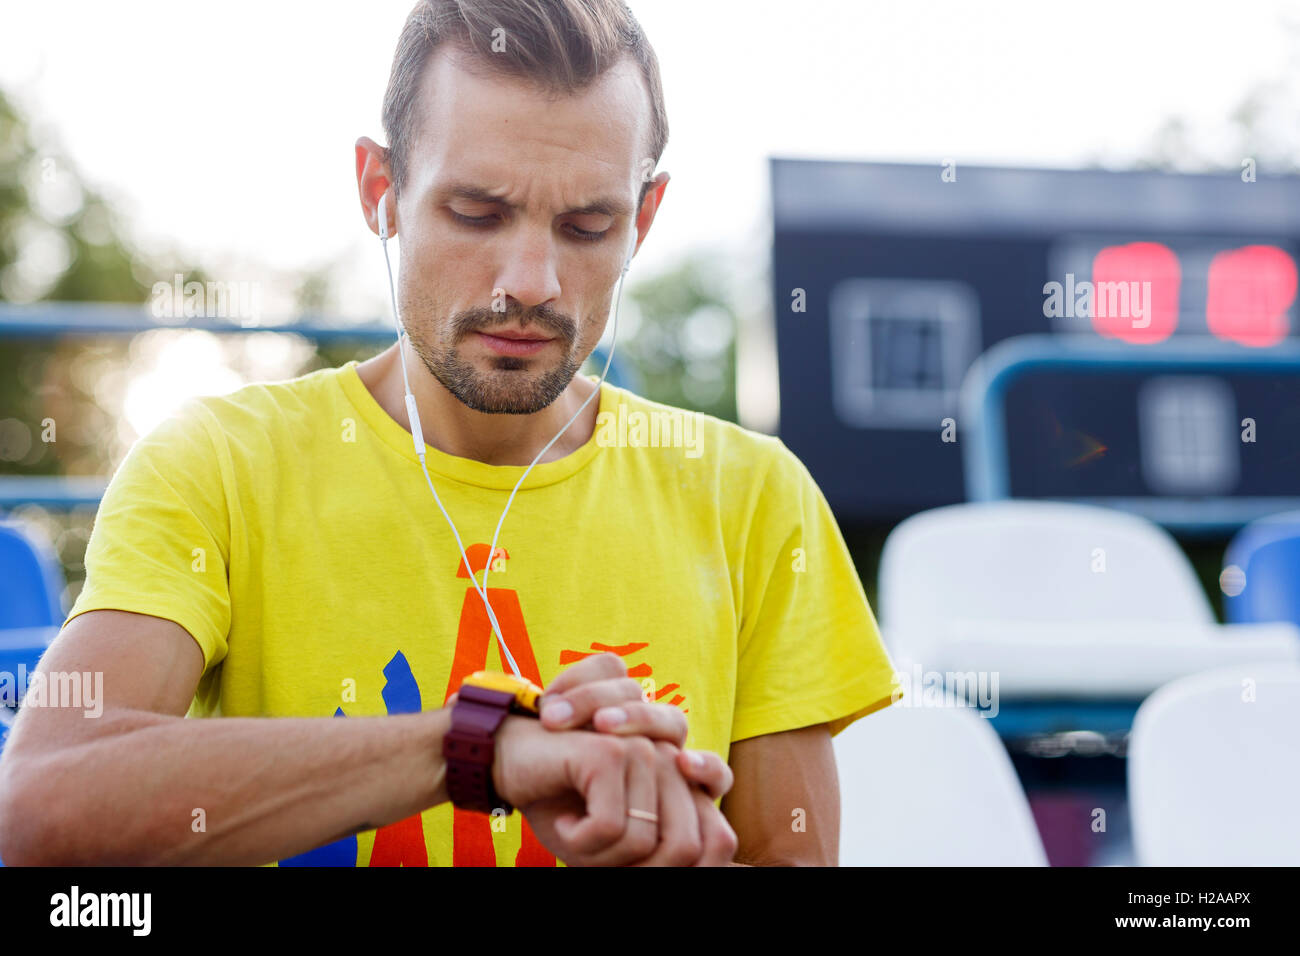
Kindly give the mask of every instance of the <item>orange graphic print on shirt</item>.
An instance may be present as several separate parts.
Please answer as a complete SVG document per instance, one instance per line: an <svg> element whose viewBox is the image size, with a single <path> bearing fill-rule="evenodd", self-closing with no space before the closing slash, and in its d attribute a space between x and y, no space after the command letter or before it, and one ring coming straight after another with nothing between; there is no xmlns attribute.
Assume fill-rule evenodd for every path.
<svg viewBox="0 0 1300 956"><path fill-rule="evenodd" d="M626 670L629 677L641 680L647 701L660 702L669 694L674 695L666 702L674 706L685 704L686 698L683 693L673 693L681 688L678 683L671 682L658 689L654 683L652 667L647 663L643 662L629 665ZM561 652L559 662L562 667L599 653L610 652L624 658L634 655L649 646L648 642L635 642L619 645L612 645L593 641L588 651L565 650ZM688 713L690 709L683 707L683 713Z"/></svg>
<svg viewBox="0 0 1300 956"><path fill-rule="evenodd" d="M472 584L465 592L458 629L454 659L444 698L444 706L469 674L486 669L489 645L496 645L502 670L511 671L505 655L496 639L482 599ZM523 677L541 686L541 679L516 592L508 588L488 587L487 594L503 638ZM453 866L496 866L490 816L456 808L453 812ZM514 862L516 866L556 866L556 859L537 839L525 818L522 822L522 844ZM497 568L497 561L510 558L504 548L498 547L489 562L489 545L475 543L465 552L471 566L459 561L457 576L473 579L475 566Z"/></svg>

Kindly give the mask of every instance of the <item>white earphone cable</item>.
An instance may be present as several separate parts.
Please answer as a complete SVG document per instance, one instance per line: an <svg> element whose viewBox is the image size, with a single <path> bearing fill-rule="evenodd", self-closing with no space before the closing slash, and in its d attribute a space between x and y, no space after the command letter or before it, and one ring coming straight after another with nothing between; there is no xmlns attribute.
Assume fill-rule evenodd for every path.
<svg viewBox="0 0 1300 956"><path fill-rule="evenodd" d="M400 321L390 260L387 249L386 193L380 205L381 239L387 272L391 303L398 337L399 361L402 367L406 403L415 451L428 485L441 512L451 529L473 586L483 602L485 610L504 657L516 676L522 677L518 666L505 641L487 593L487 580L501 529L518 490L534 466L576 420L587 406L600 392L611 364L617 340L619 306L632 248L619 281L613 317L614 325L609 354L596 387L567 422L538 453L522 474L512 490L495 529L483 574L482 586L477 580L459 532L437 493L427 467L423 435L405 361L404 339L410 339Z"/></svg>

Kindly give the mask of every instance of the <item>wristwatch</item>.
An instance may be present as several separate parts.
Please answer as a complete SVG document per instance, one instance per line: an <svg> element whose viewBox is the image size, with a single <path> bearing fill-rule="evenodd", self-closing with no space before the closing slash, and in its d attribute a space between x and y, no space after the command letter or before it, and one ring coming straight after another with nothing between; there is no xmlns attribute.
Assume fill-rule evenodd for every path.
<svg viewBox="0 0 1300 956"><path fill-rule="evenodd" d="M523 678L501 672L479 671L468 676L459 688L451 716L451 726L443 741L448 796L456 808L490 814L494 809L504 809L508 816L515 809L496 792L492 776L495 734L510 713L538 717L542 688Z"/></svg>

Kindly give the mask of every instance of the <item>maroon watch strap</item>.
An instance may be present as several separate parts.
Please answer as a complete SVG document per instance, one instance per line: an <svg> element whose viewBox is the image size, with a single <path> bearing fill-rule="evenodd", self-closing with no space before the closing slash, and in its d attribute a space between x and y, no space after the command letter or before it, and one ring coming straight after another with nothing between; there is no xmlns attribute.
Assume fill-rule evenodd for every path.
<svg viewBox="0 0 1300 956"><path fill-rule="evenodd" d="M446 764L446 783L448 795L455 807L490 814L494 809L503 808L508 816L515 809L496 793L492 777L495 749L495 734L510 711L516 697L508 692L470 685L459 688L456 704L452 707L451 726L443 740L443 753Z"/></svg>

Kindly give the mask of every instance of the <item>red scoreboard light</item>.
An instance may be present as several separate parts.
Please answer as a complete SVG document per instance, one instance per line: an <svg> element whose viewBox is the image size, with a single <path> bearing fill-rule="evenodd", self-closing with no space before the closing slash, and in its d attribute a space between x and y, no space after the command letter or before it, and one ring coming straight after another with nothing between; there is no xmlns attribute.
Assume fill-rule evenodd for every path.
<svg viewBox="0 0 1300 956"><path fill-rule="evenodd" d="M1093 329L1100 335L1135 344L1152 344L1164 341L1178 330L1182 272L1177 254L1160 242L1138 242L1102 248L1093 258L1089 291ZM1205 275L1205 327L1214 337L1252 347L1267 347L1280 343L1291 331L1290 313L1297 294L1297 270L1295 260L1284 250L1272 245L1252 245L1214 252Z"/></svg>
<svg viewBox="0 0 1300 956"><path fill-rule="evenodd" d="M1163 341L1173 334L1178 325L1181 270L1177 256L1162 243L1137 242L1125 245L1104 247L1094 258L1092 268L1093 303L1092 312L1093 326L1099 334L1137 344L1148 344Z"/></svg>
<svg viewBox="0 0 1300 956"><path fill-rule="evenodd" d="M1297 269L1295 260L1283 250L1270 245L1253 245L1216 254L1209 267L1206 317L1209 330L1219 338L1253 347L1265 347L1278 344L1290 334L1290 312L1297 295Z"/></svg>

